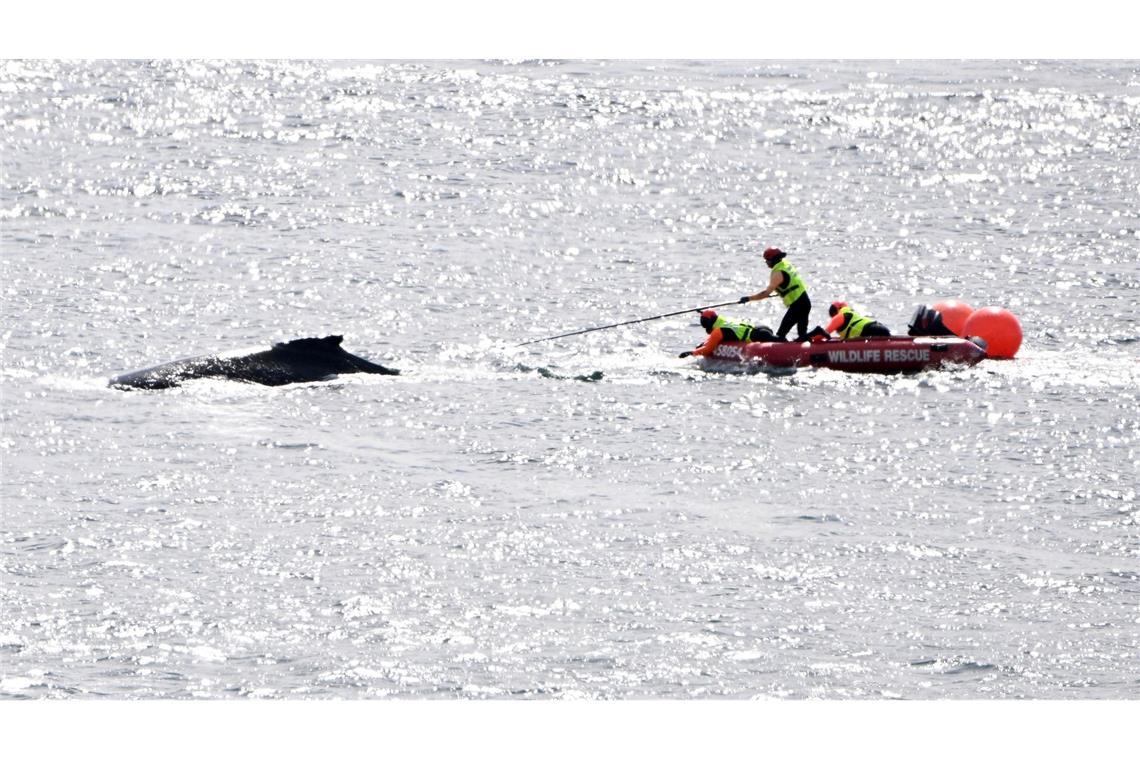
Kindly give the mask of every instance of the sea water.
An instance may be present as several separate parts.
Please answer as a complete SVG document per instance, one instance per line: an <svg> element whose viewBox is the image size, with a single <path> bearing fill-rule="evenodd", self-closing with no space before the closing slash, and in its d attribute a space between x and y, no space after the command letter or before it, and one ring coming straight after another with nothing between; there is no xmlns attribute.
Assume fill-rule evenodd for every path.
<svg viewBox="0 0 1140 760"><path fill-rule="evenodd" d="M0 528L0 698L354 698L535 699L708 698L1135 698L1140 688L1140 530L1137 518L1140 367L1140 65L1135 62L295 61L8 61L0 64L2 501ZM778 245L808 283L815 325L838 298L902 333L915 306L950 297L1014 312L1025 334L1017 359L907 376L860 376L828 371L711 373L676 355L704 339L691 314L519 347L525 340L727 301L761 290L769 275L759 253ZM403 372L273 388L212 379L157 393L108 389L107 377L172 359L339 333L347 350ZM783 310L775 299L721 310L729 318L776 327Z"/></svg>

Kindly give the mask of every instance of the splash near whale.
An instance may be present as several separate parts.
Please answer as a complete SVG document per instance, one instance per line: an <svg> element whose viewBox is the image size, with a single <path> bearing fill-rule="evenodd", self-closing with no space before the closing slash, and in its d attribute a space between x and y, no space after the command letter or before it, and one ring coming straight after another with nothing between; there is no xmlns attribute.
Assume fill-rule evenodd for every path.
<svg viewBox="0 0 1140 760"><path fill-rule="evenodd" d="M318 381L342 374L358 373L397 375L400 370L385 367L349 353L341 347L343 336L332 335L321 338L303 338L273 345L269 350L240 354L221 354L187 358L112 377L108 384L114 388L155 390L174 387L190 379L218 377L271 386Z"/></svg>

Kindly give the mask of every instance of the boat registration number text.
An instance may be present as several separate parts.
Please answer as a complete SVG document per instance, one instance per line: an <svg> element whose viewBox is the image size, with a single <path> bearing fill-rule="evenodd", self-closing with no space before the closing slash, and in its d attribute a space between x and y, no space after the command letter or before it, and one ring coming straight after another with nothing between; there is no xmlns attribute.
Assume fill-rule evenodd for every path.
<svg viewBox="0 0 1140 760"><path fill-rule="evenodd" d="M724 345L718 345L714 350L712 355L719 358L732 359L739 360L743 358L741 347Z"/></svg>

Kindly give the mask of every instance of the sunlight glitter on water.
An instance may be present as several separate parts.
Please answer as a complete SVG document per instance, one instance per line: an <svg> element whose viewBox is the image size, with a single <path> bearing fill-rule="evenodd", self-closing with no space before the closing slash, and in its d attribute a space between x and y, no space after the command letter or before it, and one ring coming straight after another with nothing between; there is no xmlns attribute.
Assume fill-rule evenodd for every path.
<svg viewBox="0 0 1140 760"><path fill-rule="evenodd" d="M4 523L0 528L0 697L27 697L826 698L1126 697L1137 642L1136 505L1140 323L1133 307L1140 286L1135 67L1119 62L987 62L874 64L790 62L10 62L0 63L4 327L0 330ZM676 357L704 338L691 314L520 347L527 340L732 300L763 286L762 247L783 246L808 282L818 323L830 300L847 298L900 333L915 306L950 297L1014 310L1026 334L1018 359L947 372L883 378L822 371L720 374ZM276 388L200 379L170 391L125 393L105 387L111 375L173 359L339 333L352 352L403 372ZM722 309L730 317L776 326L783 310L772 301Z"/></svg>

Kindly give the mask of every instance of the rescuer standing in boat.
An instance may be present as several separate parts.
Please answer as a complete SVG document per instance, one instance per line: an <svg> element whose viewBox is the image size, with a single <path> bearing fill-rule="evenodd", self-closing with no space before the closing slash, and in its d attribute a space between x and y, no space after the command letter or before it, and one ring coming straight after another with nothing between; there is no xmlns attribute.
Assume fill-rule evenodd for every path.
<svg viewBox="0 0 1140 760"><path fill-rule="evenodd" d="M885 325L871 318L862 316L853 310L846 302L836 301L829 306L829 314L832 318L825 328L815 327L807 337L811 339L818 337L825 339L832 333L836 333L841 340L848 340L857 338L880 337L890 337L891 333Z"/></svg>
<svg viewBox="0 0 1140 760"><path fill-rule="evenodd" d="M740 303L769 298L775 293L781 297L787 309L776 334L778 341L785 341L788 333L793 325L797 327L797 341L806 340L811 303L807 293L806 286L796 271L786 260L786 253L771 246L764 251L763 256L765 262L771 271L771 275L768 286L763 290L755 294L741 297Z"/></svg>
<svg viewBox="0 0 1140 760"><path fill-rule="evenodd" d="M723 341L735 341L744 342L752 340L772 341L773 337L769 328L763 326L755 327L746 324L730 322L717 314L714 310L708 309L700 313L700 324L709 336L703 344L692 351L685 351L680 354L680 358L686 358L690 356L710 356Z"/></svg>

